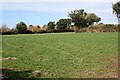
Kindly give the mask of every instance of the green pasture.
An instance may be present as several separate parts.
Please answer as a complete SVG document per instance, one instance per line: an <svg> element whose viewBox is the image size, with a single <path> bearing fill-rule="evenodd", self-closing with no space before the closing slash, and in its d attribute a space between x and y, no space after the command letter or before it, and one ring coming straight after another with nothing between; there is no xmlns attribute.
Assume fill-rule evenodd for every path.
<svg viewBox="0 0 120 80"><path fill-rule="evenodd" d="M2 38L2 62L3 74L7 74L7 77L16 78L109 78L118 77L117 74L118 66L117 68L118 54L118 34L119 33L115 32L108 33L66 33L49 34L28 34L8 35L3 35Z"/></svg>

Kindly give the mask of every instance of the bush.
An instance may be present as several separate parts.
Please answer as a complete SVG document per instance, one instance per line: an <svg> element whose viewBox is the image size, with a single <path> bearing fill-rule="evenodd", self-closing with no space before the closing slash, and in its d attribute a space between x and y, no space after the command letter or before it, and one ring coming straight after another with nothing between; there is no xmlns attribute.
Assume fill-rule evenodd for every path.
<svg viewBox="0 0 120 80"><path fill-rule="evenodd" d="M11 30L2 32L0 32L2 35L6 35L19 34L19 33L22 34L33 34L33 32L29 30L24 31L24 33L20 33L18 30L14 29Z"/></svg>
<svg viewBox="0 0 120 80"><path fill-rule="evenodd" d="M34 33L47 33L46 30L39 30Z"/></svg>
<svg viewBox="0 0 120 80"><path fill-rule="evenodd" d="M13 33L11 31L7 31L5 32L1 32L3 36L4 35L9 35Z"/></svg>
<svg viewBox="0 0 120 80"><path fill-rule="evenodd" d="M18 30L17 29L13 29L11 30L12 34L18 34Z"/></svg>
<svg viewBox="0 0 120 80"><path fill-rule="evenodd" d="M18 31L16 30L8 30L10 31L6 31L0 32L0 34L5 35L7 35L18 34Z"/></svg>
<svg viewBox="0 0 120 80"><path fill-rule="evenodd" d="M33 34L33 32L29 30L26 30L26 34Z"/></svg>
<svg viewBox="0 0 120 80"><path fill-rule="evenodd" d="M87 29L86 31L89 32L118 32L119 30L118 29L118 25L110 24L98 24L94 25L90 25Z"/></svg>
<svg viewBox="0 0 120 80"><path fill-rule="evenodd" d="M33 34L33 32L29 30L18 30L18 33L21 34Z"/></svg>
<svg viewBox="0 0 120 80"><path fill-rule="evenodd" d="M68 29L56 29L56 32L74 32L74 30Z"/></svg>

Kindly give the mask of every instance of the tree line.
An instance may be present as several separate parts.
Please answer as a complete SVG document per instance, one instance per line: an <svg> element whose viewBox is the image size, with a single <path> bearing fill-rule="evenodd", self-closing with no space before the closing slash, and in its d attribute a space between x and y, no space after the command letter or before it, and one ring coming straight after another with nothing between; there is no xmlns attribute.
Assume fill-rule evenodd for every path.
<svg viewBox="0 0 120 80"><path fill-rule="evenodd" d="M84 9L80 9L78 10L74 10L69 12L68 15L69 18L59 19L55 24L55 21L51 21L46 24L48 25L45 25L41 28L38 24L37 26L29 25L27 28L27 25L23 22L18 22L20 23L16 24L16 28L14 29L8 29L6 25L3 25L1 28L1 32L2 30L1 34L25 34L40 33L46 33L61 32L83 32L88 30L88 28L94 25L96 26L96 24L94 23L97 23L98 25L97 26L100 26L101 23L100 23L98 24L98 22L101 21L101 17L98 16L94 13L87 13ZM118 21L120 17L119 13L120 15L120 1L112 5L113 13L118 17ZM111 25L115 27L117 25ZM117 29L116 31L118 31Z"/></svg>

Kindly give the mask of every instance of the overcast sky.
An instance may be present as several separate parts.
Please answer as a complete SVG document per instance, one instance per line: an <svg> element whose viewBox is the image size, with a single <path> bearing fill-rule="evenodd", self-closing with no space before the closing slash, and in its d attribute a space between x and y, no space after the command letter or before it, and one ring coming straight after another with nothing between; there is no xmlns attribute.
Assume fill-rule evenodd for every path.
<svg viewBox="0 0 120 80"><path fill-rule="evenodd" d="M21 21L25 22L29 27L30 24L34 25L38 25L42 26L46 24L50 21L57 21L61 18L68 18L68 12L77 9L83 9L88 13L94 13L100 17L102 18L102 23L107 23L107 24L111 23L116 24L118 23L116 16L112 13L112 3L114 3L118 1L119 0L75 0L77 1L69 0L62 0L58 1L52 0L48 2L48 0L33 0L29 0L29 3L28 0L20 1L21 2L13 0L12 0L8 2L8 0L3 0L5 1L0 2L0 11L3 13L1 14L0 12L0 15L2 15L2 17L0 17L1 20L2 18L2 22L0 22L0 25L5 24L9 27L11 28L15 27L17 23Z"/></svg>

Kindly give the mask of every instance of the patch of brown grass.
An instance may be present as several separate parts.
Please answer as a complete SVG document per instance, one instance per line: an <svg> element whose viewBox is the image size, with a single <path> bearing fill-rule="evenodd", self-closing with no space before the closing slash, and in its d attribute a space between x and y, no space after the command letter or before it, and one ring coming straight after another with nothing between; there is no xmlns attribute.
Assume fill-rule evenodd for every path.
<svg viewBox="0 0 120 80"><path fill-rule="evenodd" d="M117 58L107 57L105 59L104 57L102 61L104 61L106 66L105 65L105 69L100 72L99 77L102 78L118 78L118 59Z"/></svg>

